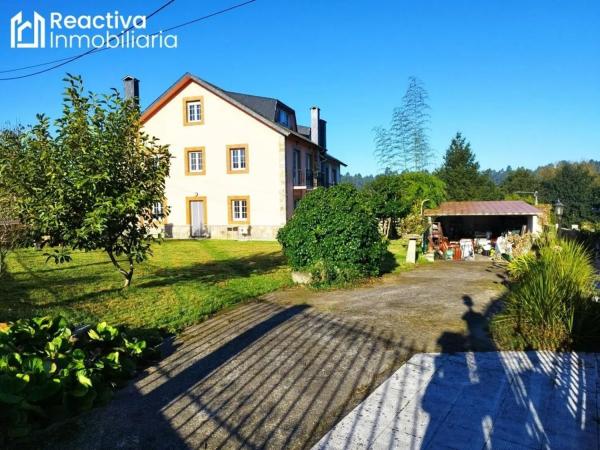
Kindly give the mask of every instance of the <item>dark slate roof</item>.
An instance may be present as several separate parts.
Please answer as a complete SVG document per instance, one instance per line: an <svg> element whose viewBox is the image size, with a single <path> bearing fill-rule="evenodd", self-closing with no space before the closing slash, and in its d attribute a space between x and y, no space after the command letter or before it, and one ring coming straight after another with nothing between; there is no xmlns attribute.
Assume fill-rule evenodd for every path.
<svg viewBox="0 0 600 450"><path fill-rule="evenodd" d="M269 120L274 122L276 118L275 115L276 113L278 100L273 98L252 95L228 91L223 91L228 95L247 107Z"/></svg>
<svg viewBox="0 0 600 450"><path fill-rule="evenodd" d="M307 126L299 125L297 125L297 129L298 133L310 139L311 135L311 127Z"/></svg>
<svg viewBox="0 0 600 450"><path fill-rule="evenodd" d="M319 146L311 141L310 136L310 127L297 126L298 131L293 130L284 126L276 121L276 112L278 107L287 111L295 115L296 111L277 99L233 92L224 90L217 86L190 73L186 73L154 101L150 104L142 114L143 121L152 116L154 109L160 107L161 103L169 101L168 94L178 87L183 82L192 80L217 95L227 99L235 105L260 121L267 124L279 132L286 136L292 135L320 148L326 155L330 159L343 165L344 163L328 154L326 149ZM150 117L145 117L148 113Z"/></svg>

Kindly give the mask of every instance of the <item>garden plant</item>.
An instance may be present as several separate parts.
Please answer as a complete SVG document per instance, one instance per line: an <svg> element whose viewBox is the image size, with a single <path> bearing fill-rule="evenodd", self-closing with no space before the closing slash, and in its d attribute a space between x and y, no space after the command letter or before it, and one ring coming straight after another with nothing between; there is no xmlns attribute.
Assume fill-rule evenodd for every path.
<svg viewBox="0 0 600 450"><path fill-rule="evenodd" d="M597 347L600 335L600 304L595 299L597 295L596 282L597 278L590 254L582 244L550 235L544 235L536 243L537 248L514 259L509 265L510 289L505 299L503 311L492 319L492 330L494 337L502 348L559 350L582 349L591 349Z"/></svg>
<svg viewBox="0 0 600 450"><path fill-rule="evenodd" d="M155 356L155 350L150 348L144 340L131 336L123 330L102 322L78 332L63 318L58 316L26 319L3 325L0 329L0 446L12 439L20 438L55 421L63 419L108 401L115 389L135 374L141 362Z"/></svg>
<svg viewBox="0 0 600 450"><path fill-rule="evenodd" d="M300 202L293 216L278 234L278 240L282 244L284 253L293 270L311 272L314 283L344 282L363 277L379 275L382 261L386 253L387 241L380 236L378 229L378 220L360 192L350 184L342 184L327 189L319 188L304 197Z"/></svg>

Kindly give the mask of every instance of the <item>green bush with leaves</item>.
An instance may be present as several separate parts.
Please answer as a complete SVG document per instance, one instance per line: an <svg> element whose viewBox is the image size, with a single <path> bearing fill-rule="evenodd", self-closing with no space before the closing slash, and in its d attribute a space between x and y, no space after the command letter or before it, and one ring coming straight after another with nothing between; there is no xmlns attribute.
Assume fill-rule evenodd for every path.
<svg viewBox="0 0 600 450"><path fill-rule="evenodd" d="M127 335L124 331L102 322L84 331L74 334L71 327L63 317L42 317L19 320L0 329L0 447L3 440L25 436L34 430L44 427L52 421L60 420L108 401L114 389L134 375L140 362L154 356L155 350L148 348L145 341Z"/></svg>
<svg viewBox="0 0 600 450"><path fill-rule="evenodd" d="M327 189L319 188L305 196L300 202L293 216L279 232L278 237L289 263L294 270L311 272L316 283L345 282L361 277L378 275L388 243L380 235L378 229L378 221L368 203L355 187L349 184L342 184Z"/></svg>
<svg viewBox="0 0 600 450"><path fill-rule="evenodd" d="M535 252L525 254L513 260L509 265L509 273L511 280L510 290L505 299L504 310L492 320L492 334L502 348L559 350L578 349L591 349L600 343L600 303L593 300L597 294L596 285L597 278L590 255L582 245L573 241L544 236Z"/></svg>

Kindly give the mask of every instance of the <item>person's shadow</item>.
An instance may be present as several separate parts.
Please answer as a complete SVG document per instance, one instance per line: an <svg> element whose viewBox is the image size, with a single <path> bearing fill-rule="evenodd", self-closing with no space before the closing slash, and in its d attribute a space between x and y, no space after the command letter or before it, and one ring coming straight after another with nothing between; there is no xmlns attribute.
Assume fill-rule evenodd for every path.
<svg viewBox="0 0 600 450"><path fill-rule="evenodd" d="M468 309L461 318L467 323L467 333L444 332L438 340L442 352L435 357L435 371L421 400L421 407L429 417L420 447L424 449L449 448L473 449L494 448L561 448L585 449L598 447L598 419L596 411L595 385L598 377L595 364L591 367L587 359L581 359L578 355L535 352L499 353L486 333L489 311L480 313L473 310L473 300L465 295L462 300Z"/></svg>

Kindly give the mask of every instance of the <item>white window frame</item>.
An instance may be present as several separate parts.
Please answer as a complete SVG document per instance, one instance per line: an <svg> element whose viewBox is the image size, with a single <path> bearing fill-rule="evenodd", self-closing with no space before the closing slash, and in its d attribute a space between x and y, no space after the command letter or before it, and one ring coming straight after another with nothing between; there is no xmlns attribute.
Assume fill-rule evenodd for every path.
<svg viewBox="0 0 600 450"><path fill-rule="evenodd" d="M196 173L203 172L204 168L203 167L203 150L196 150L194 151L188 151L188 169L190 173ZM193 167L195 162L196 168Z"/></svg>
<svg viewBox="0 0 600 450"><path fill-rule="evenodd" d="M187 119L188 123L192 123L201 122L203 113L202 108L202 102L199 100L190 101L186 102L186 109Z"/></svg>
<svg viewBox="0 0 600 450"><path fill-rule="evenodd" d="M237 148L230 148L231 170L246 170L247 163L246 160L246 148L242 147Z"/></svg>
<svg viewBox="0 0 600 450"><path fill-rule="evenodd" d="M247 200L243 199L236 199L232 201L232 220L237 221L246 221L248 217Z"/></svg>

